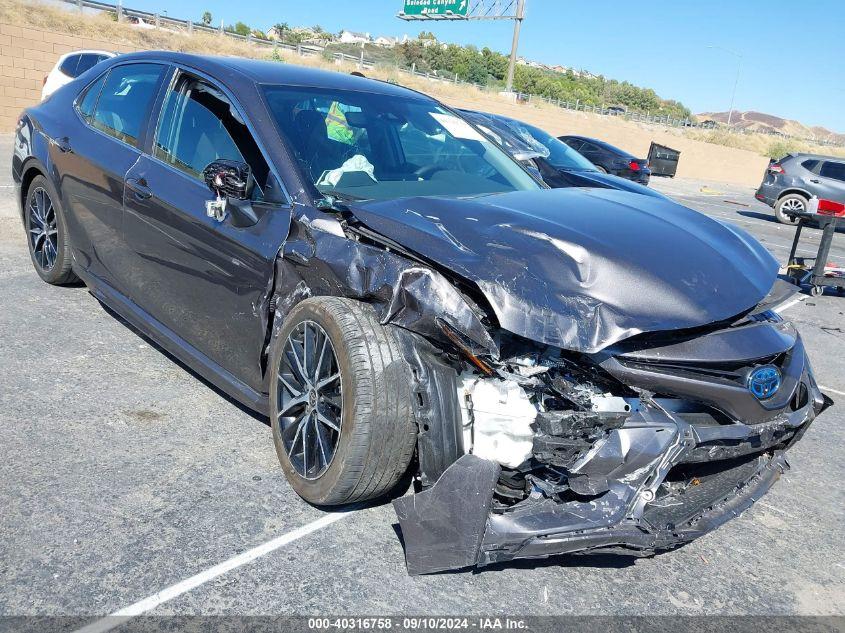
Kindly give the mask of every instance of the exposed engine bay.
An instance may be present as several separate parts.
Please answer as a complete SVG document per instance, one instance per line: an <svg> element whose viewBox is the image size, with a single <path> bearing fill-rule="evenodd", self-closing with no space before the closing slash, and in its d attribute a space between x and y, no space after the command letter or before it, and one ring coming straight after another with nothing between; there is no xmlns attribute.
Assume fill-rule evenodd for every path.
<svg viewBox="0 0 845 633"><path fill-rule="evenodd" d="M775 313L764 309L703 334L695 331L686 342L676 332L667 346L655 334L636 338L597 354L579 354L544 346L507 356L508 349L521 347L518 341L502 342L503 361L468 364L455 377L463 454L426 491L394 501L405 538L408 569L413 574L582 550L620 551L642 556L677 546L719 526L759 498L787 467L783 451L796 441L827 404L809 370L799 335ZM747 387L750 374L758 367L775 367L783 383L777 394L759 400ZM738 336L752 344L745 351L734 344ZM730 344L737 353L733 359L724 352Z"/></svg>

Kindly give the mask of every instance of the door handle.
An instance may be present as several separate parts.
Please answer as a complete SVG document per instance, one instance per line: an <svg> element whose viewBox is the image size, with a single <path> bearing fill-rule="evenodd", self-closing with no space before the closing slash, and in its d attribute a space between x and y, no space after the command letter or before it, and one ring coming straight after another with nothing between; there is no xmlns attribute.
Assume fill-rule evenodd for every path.
<svg viewBox="0 0 845 633"><path fill-rule="evenodd" d="M72 148L69 141L69 137L66 136L59 139L51 139L51 143L56 147L63 153L72 153Z"/></svg>
<svg viewBox="0 0 845 633"><path fill-rule="evenodd" d="M125 181L127 189L131 190L135 198L139 200L149 199L152 195L152 190L148 187L145 178L136 179L134 178L130 178Z"/></svg>
<svg viewBox="0 0 845 633"><path fill-rule="evenodd" d="M818 179L810 179L811 184L812 183L816 183L816 184L820 183L820 180Z"/></svg>

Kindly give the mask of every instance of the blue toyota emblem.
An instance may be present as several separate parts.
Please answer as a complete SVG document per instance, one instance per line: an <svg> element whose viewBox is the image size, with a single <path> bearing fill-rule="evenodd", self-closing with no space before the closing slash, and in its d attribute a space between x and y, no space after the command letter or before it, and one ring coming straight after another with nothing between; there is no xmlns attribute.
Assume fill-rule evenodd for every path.
<svg viewBox="0 0 845 633"><path fill-rule="evenodd" d="M767 399L775 395L781 384L781 373L776 367L769 365L759 367L752 371L747 380L747 389L759 400Z"/></svg>

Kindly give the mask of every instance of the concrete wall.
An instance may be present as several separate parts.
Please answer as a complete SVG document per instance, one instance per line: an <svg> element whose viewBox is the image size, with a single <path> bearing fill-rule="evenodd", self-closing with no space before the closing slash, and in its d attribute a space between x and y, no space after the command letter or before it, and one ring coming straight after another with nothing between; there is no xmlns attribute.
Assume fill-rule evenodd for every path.
<svg viewBox="0 0 845 633"><path fill-rule="evenodd" d="M125 45L107 41L23 27L0 23L0 131L7 132L12 131L22 110L40 101L43 78L55 64L59 56L70 51L82 49L100 49L121 52L130 52L138 49Z"/></svg>

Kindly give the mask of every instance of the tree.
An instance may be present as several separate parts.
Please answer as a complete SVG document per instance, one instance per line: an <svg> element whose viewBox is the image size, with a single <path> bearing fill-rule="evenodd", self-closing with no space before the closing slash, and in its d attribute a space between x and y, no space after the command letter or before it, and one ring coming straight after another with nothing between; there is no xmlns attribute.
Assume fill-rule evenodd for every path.
<svg viewBox="0 0 845 633"><path fill-rule="evenodd" d="M290 25L286 22L281 23L277 23L273 25L272 29L276 31L280 35L290 30Z"/></svg>
<svg viewBox="0 0 845 633"><path fill-rule="evenodd" d="M250 27L244 23L239 21L233 26L233 31L239 35L246 36L250 35L251 31Z"/></svg>
<svg viewBox="0 0 845 633"><path fill-rule="evenodd" d="M212 15L210 11L206 11L202 14L201 21L202 23L207 26L211 25L213 19Z"/></svg>

